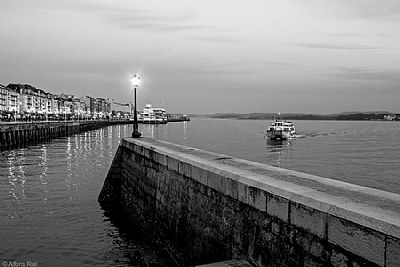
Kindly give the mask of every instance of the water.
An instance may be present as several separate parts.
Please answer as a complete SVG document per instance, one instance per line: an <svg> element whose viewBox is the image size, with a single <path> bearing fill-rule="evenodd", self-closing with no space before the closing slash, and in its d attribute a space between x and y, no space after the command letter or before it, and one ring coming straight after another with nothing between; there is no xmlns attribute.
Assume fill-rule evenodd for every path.
<svg viewBox="0 0 400 267"><path fill-rule="evenodd" d="M264 138L264 132L271 121L257 120L225 120L195 119L188 123L175 126L169 125L166 130L156 126L146 133L153 137L169 141L249 160L343 181L363 186L371 187L400 194L400 122L372 121L294 121L297 132L301 137L293 140L272 142Z"/></svg>
<svg viewBox="0 0 400 267"><path fill-rule="evenodd" d="M45 266L145 266L153 262L166 263L160 265L171 266L163 251L159 252L150 247L135 234L135 229L131 229L118 217L110 217L105 214L96 201L122 135L127 137L131 132L128 125L105 128L27 148L4 152L0 155L0 262L16 262L20 266L27 265L28 261L40 267Z"/></svg>
<svg viewBox="0 0 400 267"><path fill-rule="evenodd" d="M26 148L2 152L0 156L0 261L23 263L36 262L39 267L46 266L143 266L147 264L156 263L162 266L171 266L175 265L164 252L157 250L141 239L123 219L105 214L96 201L121 137L130 136L132 129L132 125L122 125L109 127L73 136ZM194 119L184 123L170 123L166 125L139 125L139 130L147 136L272 165L309 173L393 192L400 193L400 160L400 123L390 122L294 121L298 132L305 137L294 140L272 143L264 138L264 132L269 122L253 120L227 120Z"/></svg>

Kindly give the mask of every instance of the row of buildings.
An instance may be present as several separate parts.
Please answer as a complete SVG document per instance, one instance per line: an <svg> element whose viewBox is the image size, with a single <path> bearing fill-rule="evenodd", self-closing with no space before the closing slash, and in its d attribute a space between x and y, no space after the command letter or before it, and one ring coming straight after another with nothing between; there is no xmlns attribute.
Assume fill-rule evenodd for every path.
<svg viewBox="0 0 400 267"><path fill-rule="evenodd" d="M6 86L0 84L0 114L2 117L7 116L41 115L48 116L75 116L85 118L103 118L118 114L127 114L131 113L132 107L132 103L118 103L113 100L86 96L78 98L72 95L64 94L57 95L49 93L28 84L9 84Z"/></svg>

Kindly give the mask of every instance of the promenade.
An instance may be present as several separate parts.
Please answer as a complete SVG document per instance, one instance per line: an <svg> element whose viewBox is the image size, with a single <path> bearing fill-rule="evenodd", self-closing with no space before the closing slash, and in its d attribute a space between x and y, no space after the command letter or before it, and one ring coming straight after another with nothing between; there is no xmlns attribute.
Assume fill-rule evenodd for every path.
<svg viewBox="0 0 400 267"><path fill-rule="evenodd" d="M4 150L27 146L31 144L35 144L53 139L54 138L59 138L77 133L101 128L112 125L121 124L129 124L133 122L129 120L90 120L84 121L38 121L22 122L18 121L10 122L0 122L0 150Z"/></svg>

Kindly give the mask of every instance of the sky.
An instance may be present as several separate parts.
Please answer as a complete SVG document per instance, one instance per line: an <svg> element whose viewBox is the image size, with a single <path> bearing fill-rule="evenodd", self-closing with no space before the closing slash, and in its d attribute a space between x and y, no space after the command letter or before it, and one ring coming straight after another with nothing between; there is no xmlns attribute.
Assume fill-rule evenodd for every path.
<svg viewBox="0 0 400 267"><path fill-rule="evenodd" d="M166 108L168 113L186 113L190 114L271 112L290 113L312 113L327 114L352 111L387 111L400 113L400 1L396 0L176 0L112 0L0 0L0 84L25 83L55 94L65 93L76 95L108 98L125 103L133 100L133 92L129 77L137 72L142 79L137 92L138 109L147 103Z"/></svg>

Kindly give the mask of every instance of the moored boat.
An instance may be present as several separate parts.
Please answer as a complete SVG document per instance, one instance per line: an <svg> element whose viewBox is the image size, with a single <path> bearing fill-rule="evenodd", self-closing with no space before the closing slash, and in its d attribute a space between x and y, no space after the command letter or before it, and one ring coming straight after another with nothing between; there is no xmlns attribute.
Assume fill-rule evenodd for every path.
<svg viewBox="0 0 400 267"><path fill-rule="evenodd" d="M296 137L296 131L293 123L289 121L278 119L274 120L266 130L266 135L269 139L276 140L282 140L291 139Z"/></svg>
<svg viewBox="0 0 400 267"><path fill-rule="evenodd" d="M141 115L141 116L143 123L154 124L167 123L167 119L166 110L163 108L158 108L154 107L154 109L151 104L146 104Z"/></svg>

